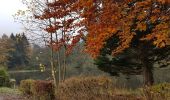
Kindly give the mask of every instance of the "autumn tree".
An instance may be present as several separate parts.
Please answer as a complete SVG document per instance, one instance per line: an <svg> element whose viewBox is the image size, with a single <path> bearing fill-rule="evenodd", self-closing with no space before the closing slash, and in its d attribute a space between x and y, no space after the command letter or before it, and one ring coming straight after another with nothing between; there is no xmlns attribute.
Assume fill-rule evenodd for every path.
<svg viewBox="0 0 170 100"><path fill-rule="evenodd" d="M59 81L63 80L65 79L66 71L66 56L71 53L71 52L73 48L76 44L80 40L81 34L75 34L77 30L78 31L79 30L75 22L78 21L79 21L79 16L71 11L72 3L76 2L74 0L72 1L59 0L57 1L55 0L55 1L47 3L48 8L47 6L46 10L45 8L43 14L39 15L35 15L35 19L36 18L40 20L44 20L53 19L50 21L53 21L52 24L47 25L45 29L48 33L55 33L55 40L51 41L50 42L50 47L54 50L58 52L59 52L60 49L62 49L64 54L63 55L64 58L62 62L63 62L63 67L61 68L59 64ZM61 74L60 70L61 72L62 70L62 75ZM60 77L62 76L62 78Z"/></svg>
<svg viewBox="0 0 170 100"><path fill-rule="evenodd" d="M66 50L70 50L74 44L78 42L83 35L86 35L86 52L90 53L92 57L96 58L99 57L103 50L106 48L109 52L108 54L113 58L122 53L128 49L134 49L137 51L137 55L142 65L142 70L144 77L145 85L153 85L153 76L152 72L153 66L153 62L156 61L168 60L169 58L170 32L169 24L170 20L170 12L169 8L170 3L169 0L58 0L51 2L47 3L47 8L43 10L43 13L34 15L35 18L41 20L47 20L52 19L53 22L51 24L47 24L45 30L49 33L53 33L57 32L57 36L56 41L50 41L50 47L55 50L62 46L65 46ZM116 41L107 48L107 44L109 39L116 39ZM75 35L69 33L71 33L78 33ZM164 52L164 57L162 52Z"/></svg>
<svg viewBox="0 0 170 100"><path fill-rule="evenodd" d="M86 51L91 54L96 59L100 54L102 50L107 44L107 40L111 38L117 39L116 43L107 48L110 52L109 54L113 57L124 52L126 50L130 48L135 48L138 52L138 56L142 65L142 70L144 77L144 85L153 85L153 76L152 72L153 66L153 61L159 60L160 61L164 59L169 60L169 56L170 34L170 8L170 4L169 0L120 0L122 1L116 0L90 0L86 1L84 0L80 0L75 3L74 9L78 9L82 13L80 14L83 19L80 23L85 26L86 31L88 32L86 42Z"/></svg>
<svg viewBox="0 0 170 100"><path fill-rule="evenodd" d="M10 60L8 60L10 56L9 52L14 51L16 50L13 48L14 46L13 42L7 35L3 34L3 35L0 39L0 65L7 67L7 65L9 61Z"/></svg>
<svg viewBox="0 0 170 100"><path fill-rule="evenodd" d="M66 54L67 56L70 52L73 46L73 44L70 44L69 41L74 41L75 44L78 40L79 42L79 37L77 36L72 37L72 32L73 34L75 30L70 30L74 28L72 26L71 28L71 23L75 20L71 20L74 18L69 16L69 9L67 9L69 4L66 4L65 6L65 1L59 0L58 1L54 0L23 0L23 2L27 7L28 9L24 11L20 10L16 13L15 18L17 20L25 26L26 32L29 34L27 35L31 35L31 39L32 41L33 37L36 37L34 40L38 40L40 39L45 41L46 46L50 47L51 49L51 55L50 62L51 62L52 76L53 78L56 86L57 82L56 80L58 75L59 82L60 81L65 79L66 71ZM64 55L63 53L64 58L63 61L61 61L60 52L59 52L61 48L65 48L63 50ZM54 61L54 57L55 55L54 51L58 52L57 53L57 60L56 64ZM61 66L61 65L63 65L62 69ZM69 33L68 35L68 31L70 31ZM58 74L56 73L58 70ZM75 14L74 17L76 17ZM37 38L38 35L39 38ZM60 74L63 73L63 75Z"/></svg>
<svg viewBox="0 0 170 100"><path fill-rule="evenodd" d="M38 20L40 19L35 18L35 15L41 15L44 11L44 9L48 9L48 6L46 4L49 2L51 2L51 0L22 0L23 4L26 5L27 10L19 10L14 16L15 20L23 24L25 31L30 38L31 36L30 40L35 42L39 44L45 44L45 46L49 46L50 42L51 44L54 38L54 34L52 32L48 32L45 30L49 24L50 25L55 21L51 19L42 20ZM51 74L54 81L55 86L57 82L56 79L56 69L54 63L54 51L52 47L51 51L50 58L49 60L51 64Z"/></svg>

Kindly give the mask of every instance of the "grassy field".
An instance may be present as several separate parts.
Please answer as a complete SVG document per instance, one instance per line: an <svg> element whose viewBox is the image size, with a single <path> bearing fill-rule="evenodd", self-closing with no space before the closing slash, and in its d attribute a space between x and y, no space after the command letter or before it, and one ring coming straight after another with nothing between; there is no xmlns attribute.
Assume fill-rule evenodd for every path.
<svg viewBox="0 0 170 100"><path fill-rule="evenodd" d="M13 89L5 87L0 87L0 100L28 100L27 97L23 96L21 92L17 89Z"/></svg>
<svg viewBox="0 0 170 100"><path fill-rule="evenodd" d="M0 90L0 94L17 94L18 95L22 93L17 89L14 89L6 87L1 87Z"/></svg>

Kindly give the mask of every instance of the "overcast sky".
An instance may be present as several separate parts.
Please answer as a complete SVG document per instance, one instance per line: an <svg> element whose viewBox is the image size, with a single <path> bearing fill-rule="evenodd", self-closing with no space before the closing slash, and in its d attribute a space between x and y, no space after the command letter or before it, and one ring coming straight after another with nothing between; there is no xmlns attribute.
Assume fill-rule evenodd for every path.
<svg viewBox="0 0 170 100"><path fill-rule="evenodd" d="M14 20L12 16L13 15L20 9L24 9L24 5L22 4L21 0L0 0L0 35L2 35L4 33L8 34L13 33L15 33L22 32L22 28L21 24L14 22Z"/></svg>

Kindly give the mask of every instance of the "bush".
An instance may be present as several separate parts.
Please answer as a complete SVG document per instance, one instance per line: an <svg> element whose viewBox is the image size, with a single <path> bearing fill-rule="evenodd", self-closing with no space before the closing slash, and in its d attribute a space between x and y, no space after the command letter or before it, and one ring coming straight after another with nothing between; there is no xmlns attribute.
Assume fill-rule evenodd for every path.
<svg viewBox="0 0 170 100"><path fill-rule="evenodd" d="M144 100L136 96L130 91L125 89L121 89L114 86L114 82L112 82L112 79L103 76L100 76L96 77L75 77L68 79L63 82L61 82L57 88L56 96L56 100ZM20 88L22 91L24 93L33 97L34 100L53 100L54 98L54 86L52 81L33 80L23 80L22 82L21 80Z"/></svg>
<svg viewBox="0 0 170 100"><path fill-rule="evenodd" d="M0 68L0 87L5 86L9 86L9 75L6 70L5 68Z"/></svg>
<svg viewBox="0 0 170 100"><path fill-rule="evenodd" d="M34 80L30 79L26 79L28 80L22 80L20 83L20 88L19 88L22 92L24 95L33 95L32 91L31 90L32 83L33 85L34 83L33 84Z"/></svg>
<svg viewBox="0 0 170 100"><path fill-rule="evenodd" d="M55 91L54 86L52 81L36 80L38 81L34 81L34 84L32 84L31 90L33 94L35 100L53 100L54 98L54 89Z"/></svg>
<svg viewBox="0 0 170 100"><path fill-rule="evenodd" d="M170 83L163 83L161 84L160 84L149 87L144 88L143 93L146 99L153 100L170 100Z"/></svg>
<svg viewBox="0 0 170 100"><path fill-rule="evenodd" d="M26 95L30 96L34 98L34 100L53 100L54 98L54 86L52 81L48 81L38 80L26 79L28 80L22 80L20 84L20 89L24 95Z"/></svg>
<svg viewBox="0 0 170 100"><path fill-rule="evenodd" d="M136 98L134 98L134 96L127 94L117 94L115 93L119 90L115 88L114 88L113 84L112 79L102 76L98 76L100 77L76 77L68 79L63 82L59 84L59 86L57 90L56 97L57 95L57 100L136 100Z"/></svg>

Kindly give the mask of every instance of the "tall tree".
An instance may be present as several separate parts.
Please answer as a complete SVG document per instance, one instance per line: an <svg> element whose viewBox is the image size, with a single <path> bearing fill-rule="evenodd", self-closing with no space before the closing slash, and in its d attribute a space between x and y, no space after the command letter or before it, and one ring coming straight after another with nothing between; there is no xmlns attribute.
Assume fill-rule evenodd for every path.
<svg viewBox="0 0 170 100"><path fill-rule="evenodd" d="M14 44L14 47L12 47L16 50L15 51L11 51L10 54L11 56L9 58L9 62L8 64L9 68L15 67L19 67L28 65L29 61L30 46L28 41L27 38L24 33L22 34L16 34L16 35L15 37L12 33L10 37L12 41L13 39L14 43L13 41Z"/></svg>
<svg viewBox="0 0 170 100"><path fill-rule="evenodd" d="M82 33L87 34L86 41L86 52L90 53L96 59L102 53L102 49L105 48L110 51L109 55L114 58L116 56L122 53L128 49L133 49L138 52L137 54L142 65L142 71L144 75L145 85L153 85L153 73L152 75L153 63L155 61L160 61L164 59L168 60L169 56L170 34L170 23L169 25L170 19L170 12L169 7L170 9L170 4L169 0L87 0L58 0L51 3L47 3L47 9L43 10L44 12L40 14L35 14L35 18L42 20L54 19L55 23L44 25L46 26L45 30L50 33L59 32L63 30L61 33L63 33L62 38L55 41L50 41L50 45L52 48L57 50L60 47L66 44L77 43L80 39L80 37L83 37ZM114 45L110 45L110 47L106 47L107 43L109 39L116 39ZM73 28L77 29L73 33L80 33L75 35L70 34ZM74 45L67 45L68 49ZM57 19L61 19L61 21L55 20ZM164 53L164 57L162 53Z"/></svg>
<svg viewBox="0 0 170 100"><path fill-rule="evenodd" d="M75 21L77 21L79 17L77 17L77 15L71 12L70 9L72 7L72 3L75 1L69 1L69 2L62 0L55 1L47 3L47 7L48 6L41 15L35 15L35 19L36 18L40 20L54 19L52 20L54 20L51 24L47 25L45 29L48 33L55 33L56 36L55 39L56 40L50 41L50 47L56 51L59 52L59 48L60 50L62 48L64 52L63 57L64 55L63 63L63 67L61 68L59 64L59 82L61 79L63 80L65 79L66 69L66 57L71 51L75 45L79 40L80 38L80 34L75 34L75 30L78 30L75 24ZM62 75L61 74L60 70L61 72L62 70ZM58 62L60 61L58 58ZM62 76L62 78L60 77Z"/></svg>
<svg viewBox="0 0 170 100"><path fill-rule="evenodd" d="M14 46L13 42L7 35L3 34L3 35L0 39L0 65L2 65L6 67L7 67L7 65L9 61L10 60L8 60L10 56L9 52L14 51L16 50L12 47Z"/></svg>
<svg viewBox="0 0 170 100"><path fill-rule="evenodd" d="M114 57L119 54L120 54L129 48L135 48L138 52L138 56L141 62L144 77L144 81L145 85L153 85L153 76L152 72L153 66L153 61L161 60L165 59L169 60L170 33L170 4L169 0L123 0L119 3L118 0L88 0L88 3L84 0L80 0L76 3L80 5L76 9L82 9L81 17L85 19L82 20L84 26L85 26L88 33L86 43L86 51L94 57L98 57L103 49L107 44L107 40L111 38L117 39L116 45L112 45L107 49L111 51L110 55Z"/></svg>

